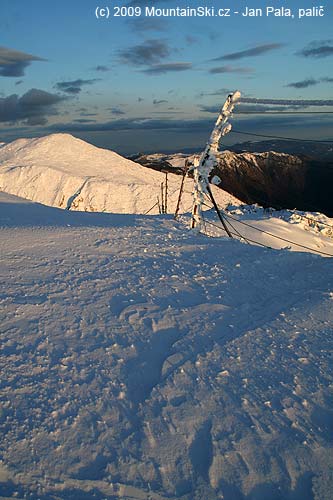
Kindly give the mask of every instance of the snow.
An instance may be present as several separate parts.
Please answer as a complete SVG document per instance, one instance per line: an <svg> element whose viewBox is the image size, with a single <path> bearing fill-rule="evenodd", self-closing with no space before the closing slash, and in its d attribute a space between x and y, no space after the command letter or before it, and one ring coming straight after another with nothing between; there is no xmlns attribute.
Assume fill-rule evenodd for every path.
<svg viewBox="0 0 333 500"><path fill-rule="evenodd" d="M232 240L195 234L170 216L153 217L140 215L81 213L50 208L6 194L0 194L1 264L1 338L0 426L1 430L0 495L12 498L70 499L105 498L208 500L268 499L329 500L332 492L333 443L332 372L333 283L332 260L304 251L273 250ZM234 207L234 217L278 231L311 247L314 236L330 245L332 239L302 226L303 222L288 221L292 214L265 214L259 209Z"/></svg>
<svg viewBox="0 0 333 500"><path fill-rule="evenodd" d="M68 134L53 134L37 139L20 139L0 148L0 190L37 202L56 207L82 211L143 214L150 210L151 215L159 213L158 200L161 205L161 183L165 183L165 174L144 167L120 156L115 152L98 148ZM168 206L171 213L175 212L181 180L179 176L168 174ZM187 211L191 207L193 183L192 179L186 179L182 211ZM224 206L231 202L237 204L237 199L225 192L216 188L214 192L220 203Z"/></svg>
<svg viewBox="0 0 333 500"><path fill-rule="evenodd" d="M273 249L281 249L286 248L290 250L310 252L333 257L333 219L319 213L302 212L300 211L265 209L256 205L234 206L229 206L225 212L227 224L234 237L242 237L252 243L269 247ZM216 212L212 210L205 214L203 220L204 230L207 235L217 237L226 235L216 216Z"/></svg>

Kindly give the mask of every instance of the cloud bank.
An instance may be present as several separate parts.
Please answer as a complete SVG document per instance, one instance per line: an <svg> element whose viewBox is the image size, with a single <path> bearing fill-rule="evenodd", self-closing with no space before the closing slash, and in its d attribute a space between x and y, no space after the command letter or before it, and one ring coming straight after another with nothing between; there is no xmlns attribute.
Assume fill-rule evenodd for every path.
<svg viewBox="0 0 333 500"><path fill-rule="evenodd" d="M31 89L20 97L16 94L14 94L4 98L0 98L0 122L6 122L11 123L24 122L24 124L32 126L41 125L45 125L47 122L47 117L58 114L55 106L64 100L64 97L37 89Z"/></svg>
<svg viewBox="0 0 333 500"><path fill-rule="evenodd" d="M161 40L152 39L146 41L141 44L136 45L119 51L120 60L124 63L135 66L149 65L158 64L162 60L170 55L171 49L165 41Z"/></svg>
<svg viewBox="0 0 333 500"><path fill-rule="evenodd" d="M327 57L333 55L333 40L325 40L321 41L312 41L309 45L296 54L304 57L313 58L322 58Z"/></svg>
<svg viewBox="0 0 333 500"><path fill-rule="evenodd" d="M7 77L20 77L24 76L26 68L34 61L45 61L45 59L22 52L4 47L0 47L0 76Z"/></svg>

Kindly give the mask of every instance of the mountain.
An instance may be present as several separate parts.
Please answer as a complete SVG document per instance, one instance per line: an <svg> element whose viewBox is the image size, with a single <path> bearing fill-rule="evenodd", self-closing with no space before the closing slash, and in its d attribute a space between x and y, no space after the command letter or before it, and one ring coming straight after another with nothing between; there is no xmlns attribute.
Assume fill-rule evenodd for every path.
<svg viewBox="0 0 333 500"><path fill-rule="evenodd" d="M159 207L162 203L161 184L166 182L165 174L144 168L112 151L98 148L68 134L54 134L37 139L19 139L0 148L0 190L48 205L72 210L123 213L144 213L148 211L153 214L159 213ZM171 174L168 179L168 210L173 213L176 207L180 185L180 178ZM187 178L183 198L183 206L187 209L191 206L193 181ZM215 192L218 202L224 206L231 202L238 203L235 198L215 188Z"/></svg>
<svg viewBox="0 0 333 500"><path fill-rule="evenodd" d="M333 287L332 260L309 252L305 246L333 254L333 242L302 214L263 211L257 207L235 207L231 213L240 222L266 230L264 234L245 226L251 239L260 238L260 245L196 234L170 215L154 216L88 213L51 208L0 192L1 291L0 422L0 497L39 500L146 500L331 500L333 488L332 372ZM272 238L272 233L304 245L299 251L280 250L290 244ZM332 225L333 221L312 214L311 218Z"/></svg>
<svg viewBox="0 0 333 500"><path fill-rule="evenodd" d="M313 159L321 161L329 160L333 160L333 141L316 141L272 139L267 140L247 141L226 146L221 144L220 149L223 150L223 147L228 150L238 153L247 152L253 152L253 153L273 151L288 154L306 156ZM189 156L198 153L198 148L183 148L179 151L171 150L167 150L161 153L157 153L159 155L166 156L177 154ZM145 155L151 156L156 154L156 151L147 151L144 153L138 153L130 156L135 162L135 157L139 157Z"/></svg>
<svg viewBox="0 0 333 500"><path fill-rule="evenodd" d="M226 150L217 154L218 164L212 175L218 175L221 180L218 186L246 203L257 203L262 206L279 208L297 208L297 209L323 212L330 216L333 216L333 207L331 191L331 186L333 182L333 161L319 161L306 157L271 151L256 153L247 152L237 153ZM136 161L143 165L156 170L173 171L180 174L184 168L185 161L193 162L194 155L189 156L179 153L170 155L157 154L153 155L143 155L135 158Z"/></svg>
<svg viewBox="0 0 333 500"><path fill-rule="evenodd" d="M273 151L293 155L300 155L310 157L313 159L321 161L328 160L333 161L333 142L326 142L284 140L274 139L259 141L249 141L236 144L229 147L231 151L239 153L244 152L262 152Z"/></svg>

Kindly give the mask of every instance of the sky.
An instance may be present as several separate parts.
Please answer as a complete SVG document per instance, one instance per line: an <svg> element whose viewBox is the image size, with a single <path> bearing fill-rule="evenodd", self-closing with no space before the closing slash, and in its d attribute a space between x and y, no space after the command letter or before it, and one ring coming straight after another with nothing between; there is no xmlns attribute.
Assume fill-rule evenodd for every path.
<svg viewBox="0 0 333 500"><path fill-rule="evenodd" d="M232 119L233 131L223 139L224 146L261 137L244 135L240 132L320 140L333 140L333 9L327 4L321 13L312 8L314 2L273 0L267 4L277 10L267 15L264 1L224 0L185 1L181 0L112 0L65 0L50 1L0 0L0 141L6 142L22 137L35 137L57 132L70 133L98 146L112 149L122 154L158 151L179 151L204 146L227 94L238 89L243 95ZM181 9L192 8L192 16L160 16L177 7ZM197 7L207 7L206 16L193 16ZM247 5L256 16L245 16ZM109 18L103 16L109 8ZM118 10L124 16L115 16Z"/></svg>

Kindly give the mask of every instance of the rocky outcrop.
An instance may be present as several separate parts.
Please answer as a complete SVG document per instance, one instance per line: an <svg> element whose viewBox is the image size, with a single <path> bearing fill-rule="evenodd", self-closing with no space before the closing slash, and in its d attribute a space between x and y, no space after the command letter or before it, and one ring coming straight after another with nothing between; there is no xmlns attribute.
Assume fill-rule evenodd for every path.
<svg viewBox="0 0 333 500"><path fill-rule="evenodd" d="M333 162L323 162L304 157L273 152L255 153L234 153L227 151L219 154L219 163L216 172L221 178L219 186L248 203L258 203L264 206L271 206L277 208L296 208L302 210L318 211L333 215L333 208L331 194L331 186L333 179Z"/></svg>

